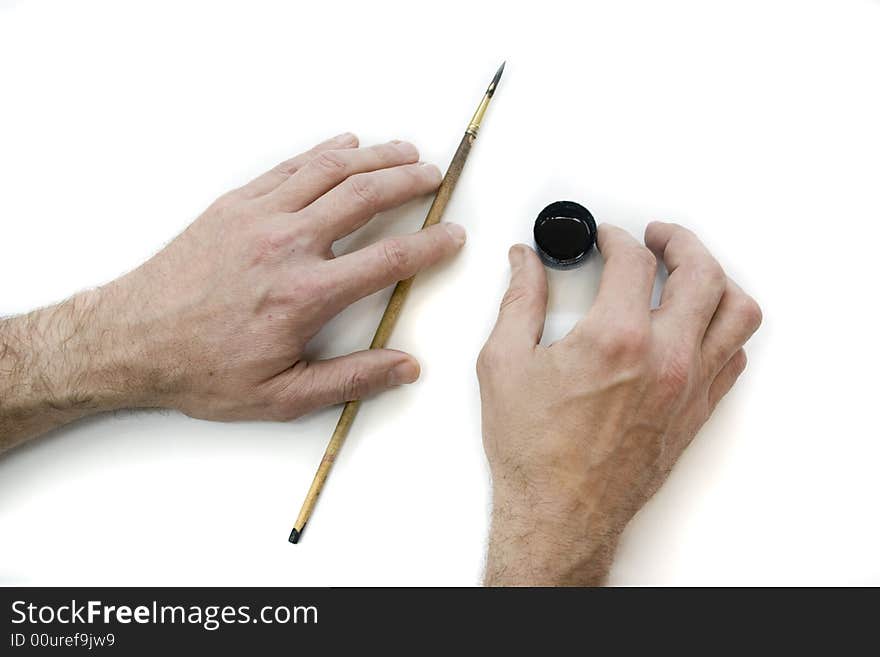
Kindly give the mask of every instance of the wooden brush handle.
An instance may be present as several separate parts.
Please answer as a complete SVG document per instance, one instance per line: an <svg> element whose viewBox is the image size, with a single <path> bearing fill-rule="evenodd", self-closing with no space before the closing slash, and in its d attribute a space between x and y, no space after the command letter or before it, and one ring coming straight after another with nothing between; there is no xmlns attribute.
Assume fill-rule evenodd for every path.
<svg viewBox="0 0 880 657"><path fill-rule="evenodd" d="M294 530L296 541L302 532L312 512L329 473L353 423L360 405L359 399L345 404L332 436L329 442L295 524ZM439 223L462 171L472 145L476 137L475 132L467 131L463 137L441 183L423 224L422 229ZM414 279L410 277L397 283L387 305L370 345L370 349L381 349L385 347L399 316Z"/></svg>

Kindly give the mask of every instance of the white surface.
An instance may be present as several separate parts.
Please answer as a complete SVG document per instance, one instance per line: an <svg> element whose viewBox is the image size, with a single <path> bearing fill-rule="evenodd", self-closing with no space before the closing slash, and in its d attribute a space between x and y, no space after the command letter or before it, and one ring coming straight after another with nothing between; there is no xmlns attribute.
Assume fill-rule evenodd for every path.
<svg viewBox="0 0 880 657"><path fill-rule="evenodd" d="M339 412L333 408L291 424L211 424L164 412L121 413L78 423L0 458L0 584L478 584L481 575L489 506L474 363L507 280L506 250L513 241L529 241L532 218L547 201L579 199L598 217L637 232L652 218L674 219L696 229L739 282L762 302L766 323L749 347L750 367L659 493L628 530L612 574L612 584L880 583L877 381L876 245L880 239L880 2L863 0L632 1L525 4L374 2L350 3L0 2L0 246L0 315L21 312L115 277L145 259L193 219L214 197L328 135L351 129L366 143L405 137L420 146L424 158L445 166L488 79L504 57L508 68L447 215L470 229L463 255L418 281L392 342L422 360L421 382L365 404L302 544L291 547L286 537ZM388 293L352 306L317 338L314 353L341 353L366 346ZM551 340L590 304L602 265L596 260L582 270L553 275ZM421 225L425 202L378 219L346 246Z"/></svg>

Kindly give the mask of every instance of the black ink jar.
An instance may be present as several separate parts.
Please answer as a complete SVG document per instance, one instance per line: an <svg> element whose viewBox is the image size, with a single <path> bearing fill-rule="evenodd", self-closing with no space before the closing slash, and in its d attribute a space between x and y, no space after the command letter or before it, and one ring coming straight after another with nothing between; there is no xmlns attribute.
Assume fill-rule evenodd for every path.
<svg viewBox="0 0 880 657"><path fill-rule="evenodd" d="M579 266L587 257L595 244L597 228L595 220L589 211L580 204L569 201L558 201L547 206L539 214L534 225L534 239L537 253L546 266L558 269L567 269Z"/></svg>

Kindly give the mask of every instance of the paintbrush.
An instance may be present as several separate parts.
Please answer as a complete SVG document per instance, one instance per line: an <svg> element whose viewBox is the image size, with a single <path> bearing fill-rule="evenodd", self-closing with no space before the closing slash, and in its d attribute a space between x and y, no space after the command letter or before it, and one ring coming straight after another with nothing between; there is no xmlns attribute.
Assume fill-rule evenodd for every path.
<svg viewBox="0 0 880 657"><path fill-rule="evenodd" d="M464 166L481 124L484 115L505 67L503 62L494 76L470 122L440 185L421 229L439 223ZM360 400L346 402L342 412L289 537L290 542L296 544L301 538L338 453L346 438L360 406ZM369 348L380 349L385 347L395 324L401 312L403 304L414 281L413 276L396 284Z"/></svg>

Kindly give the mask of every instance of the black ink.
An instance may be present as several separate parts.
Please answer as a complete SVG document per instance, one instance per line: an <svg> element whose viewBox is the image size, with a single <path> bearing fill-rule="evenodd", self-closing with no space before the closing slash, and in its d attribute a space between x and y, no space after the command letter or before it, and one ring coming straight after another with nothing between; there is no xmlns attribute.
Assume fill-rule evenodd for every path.
<svg viewBox="0 0 880 657"><path fill-rule="evenodd" d="M577 203L569 201L559 201L546 206L538 216L534 225L534 238L537 252L546 266L561 269L566 269L579 266L587 257L595 244L597 227L594 218L586 208Z"/></svg>

